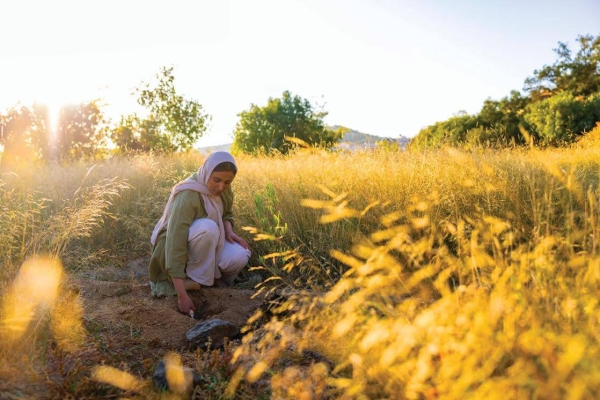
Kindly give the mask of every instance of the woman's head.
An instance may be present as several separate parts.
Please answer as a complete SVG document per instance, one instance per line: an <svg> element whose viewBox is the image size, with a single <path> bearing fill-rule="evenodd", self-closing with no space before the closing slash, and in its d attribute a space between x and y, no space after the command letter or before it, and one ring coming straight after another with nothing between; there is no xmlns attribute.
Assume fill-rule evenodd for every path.
<svg viewBox="0 0 600 400"><path fill-rule="evenodd" d="M230 153L221 151L213 153L207 158L204 164L199 170L198 179L199 181L204 183L213 196L218 196L230 186L237 173L237 167L234 158Z"/></svg>
<svg viewBox="0 0 600 400"><path fill-rule="evenodd" d="M234 179L237 172L237 168L233 163L229 162L224 162L217 165L214 169L210 176L206 185L209 190L213 196L220 196L231 184Z"/></svg>

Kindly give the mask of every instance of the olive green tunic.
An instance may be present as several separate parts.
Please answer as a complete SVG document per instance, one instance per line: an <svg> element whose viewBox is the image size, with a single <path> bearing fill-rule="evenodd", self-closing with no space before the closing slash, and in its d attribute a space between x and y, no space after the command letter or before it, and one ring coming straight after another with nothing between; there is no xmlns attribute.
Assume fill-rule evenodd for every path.
<svg viewBox="0 0 600 400"><path fill-rule="evenodd" d="M160 232L153 249L149 267L149 276L155 295L176 294L171 282L171 278L186 278L185 270L187 259L188 232L190 226L196 219L208 217L201 194L192 190L183 190L175 195L171 207L167 227ZM233 203L234 195L230 186L220 195L223 205L223 221L229 220L233 225Z"/></svg>

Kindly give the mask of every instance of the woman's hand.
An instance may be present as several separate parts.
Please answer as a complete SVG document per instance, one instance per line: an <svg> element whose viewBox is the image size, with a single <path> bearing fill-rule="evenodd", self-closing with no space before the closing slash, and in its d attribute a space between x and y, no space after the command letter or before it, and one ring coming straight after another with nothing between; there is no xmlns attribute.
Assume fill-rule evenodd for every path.
<svg viewBox="0 0 600 400"><path fill-rule="evenodd" d="M225 234L225 238L229 243L233 243L235 242L241 245L244 249L248 249L248 245L246 241L235 233L233 230L232 226L231 221L227 220L225 221L224 222Z"/></svg>
<svg viewBox="0 0 600 400"><path fill-rule="evenodd" d="M177 293L178 300L177 300L179 311L186 315L190 315L190 310L195 312L196 308L193 302L187 293L185 287L184 280L180 278L172 278L173 284Z"/></svg>
<svg viewBox="0 0 600 400"><path fill-rule="evenodd" d="M242 238L233 232L230 233L232 234L227 235L226 233L226 238L228 242L232 243L236 242L241 245L244 249L248 249L248 245L246 241Z"/></svg>
<svg viewBox="0 0 600 400"><path fill-rule="evenodd" d="M186 293L183 297L178 295L178 307L180 311L181 312L186 315L190 315L191 317L190 311L196 312L195 311L195 306L193 302L190 297Z"/></svg>

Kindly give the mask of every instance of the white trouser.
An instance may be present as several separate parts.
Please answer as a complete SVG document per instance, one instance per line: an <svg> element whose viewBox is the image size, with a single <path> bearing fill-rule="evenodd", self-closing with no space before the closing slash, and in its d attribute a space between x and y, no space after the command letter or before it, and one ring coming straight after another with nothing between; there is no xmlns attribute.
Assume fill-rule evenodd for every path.
<svg viewBox="0 0 600 400"><path fill-rule="evenodd" d="M194 221L189 228L188 243L188 260L186 270L186 275L193 280L201 285L212 286L215 279L221 278L227 285L231 285L238 274L247 263L251 253L248 249L244 249L239 243L230 243L225 239L224 246L220 254L216 254L216 249L220 233L218 226L213 220L206 218L202 218Z"/></svg>

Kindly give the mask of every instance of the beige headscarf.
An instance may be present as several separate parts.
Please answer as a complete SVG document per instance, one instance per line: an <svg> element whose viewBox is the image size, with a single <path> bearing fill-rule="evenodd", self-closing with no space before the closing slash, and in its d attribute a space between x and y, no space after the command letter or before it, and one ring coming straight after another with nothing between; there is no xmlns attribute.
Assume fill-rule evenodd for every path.
<svg viewBox="0 0 600 400"><path fill-rule="evenodd" d="M217 246L217 254L220 254L224 244L224 226L221 213L217 203L218 199L211 195L206 185L215 167L224 162L230 162L237 166L233 157L229 152L219 151L211 154L205 161L203 165L199 168L198 172L186 179L176 184L173 188L162 216L159 220L153 231L151 238L152 245L155 245L159 233L167 226L172 202L176 194L184 190L193 190L201 193L204 203L205 209L210 219L217 223L220 231L219 240Z"/></svg>

